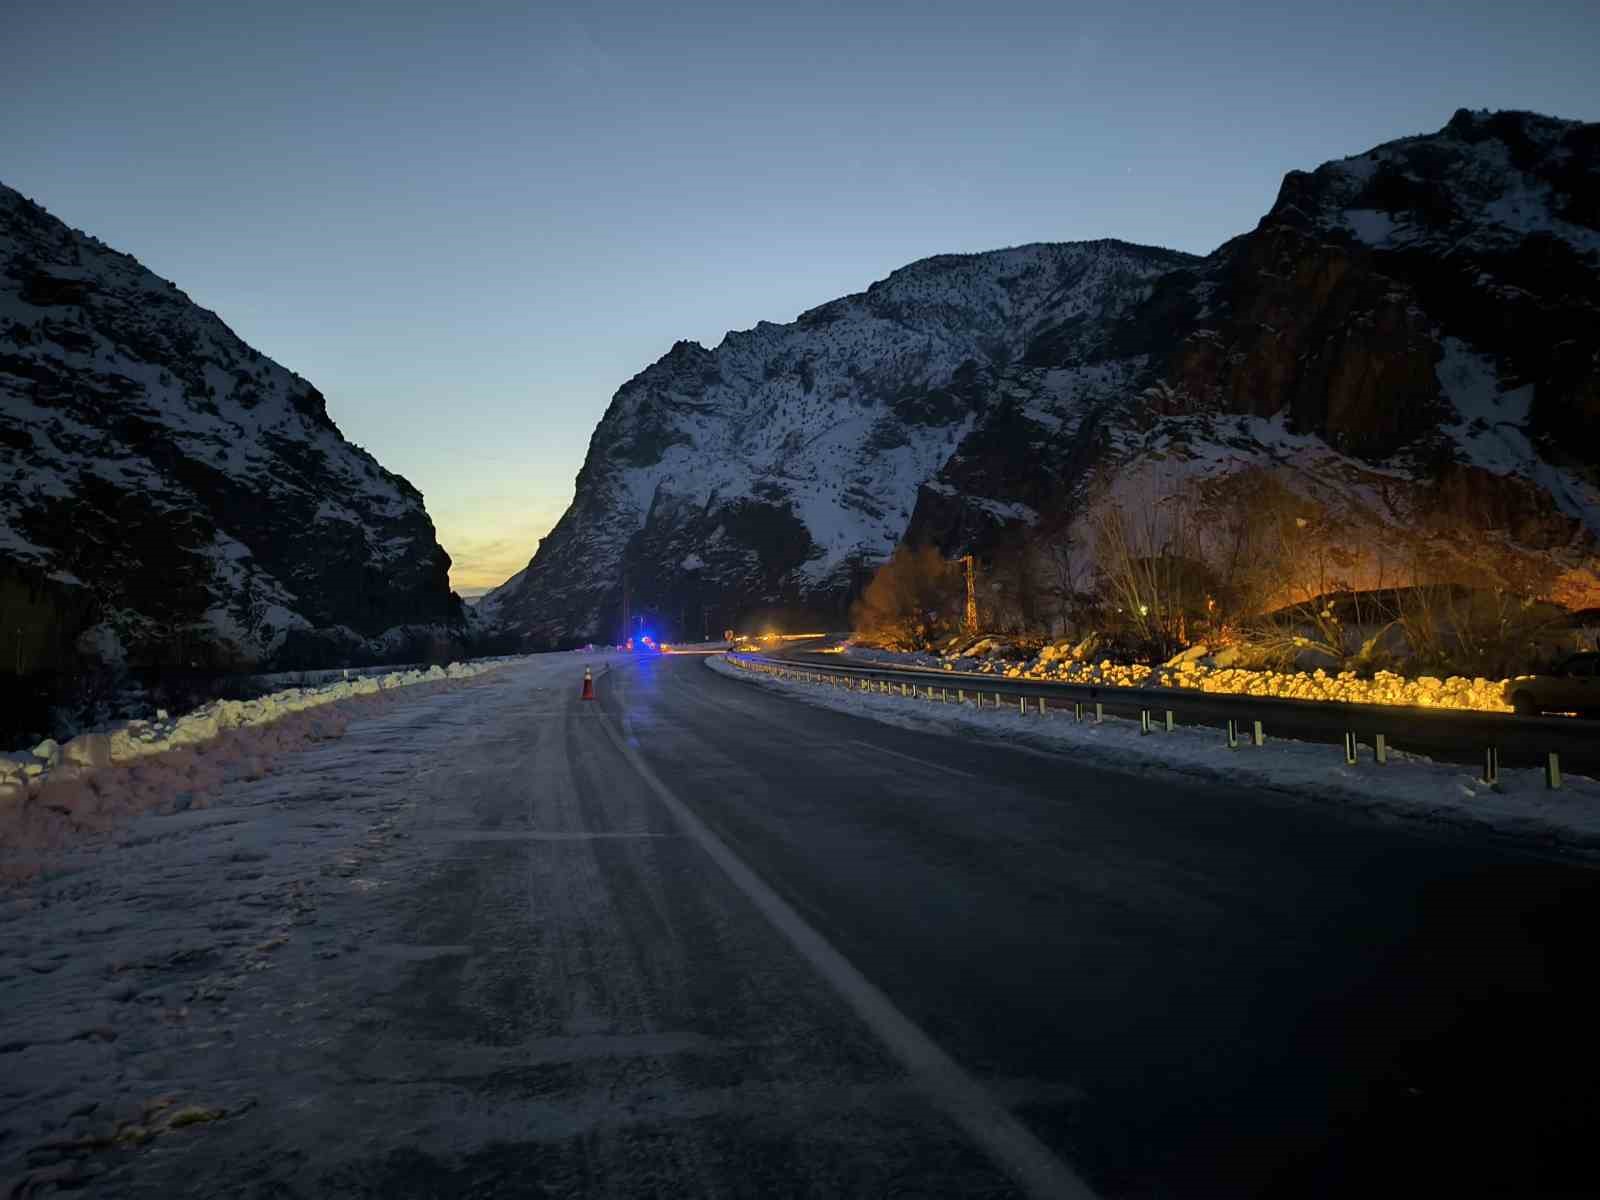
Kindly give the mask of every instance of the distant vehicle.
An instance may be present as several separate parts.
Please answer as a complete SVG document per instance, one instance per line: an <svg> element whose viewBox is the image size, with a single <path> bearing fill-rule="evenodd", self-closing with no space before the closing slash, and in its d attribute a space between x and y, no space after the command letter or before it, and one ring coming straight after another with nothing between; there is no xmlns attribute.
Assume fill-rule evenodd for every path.
<svg viewBox="0 0 1600 1200"><path fill-rule="evenodd" d="M1600 653L1587 652L1572 655L1548 673L1516 677L1507 686L1508 699L1517 713L1523 715L1537 715L1543 713L1572 713L1591 718L1600 718Z"/></svg>

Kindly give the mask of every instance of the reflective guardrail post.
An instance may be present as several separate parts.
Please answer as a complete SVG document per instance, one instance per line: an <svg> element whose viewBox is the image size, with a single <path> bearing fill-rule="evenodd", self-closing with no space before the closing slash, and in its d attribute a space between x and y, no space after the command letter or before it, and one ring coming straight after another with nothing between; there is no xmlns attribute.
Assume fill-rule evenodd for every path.
<svg viewBox="0 0 1600 1200"><path fill-rule="evenodd" d="M1346 730L1343 737L1345 761L1347 765L1353 765L1357 763L1357 737L1355 732Z"/></svg>
<svg viewBox="0 0 1600 1200"><path fill-rule="evenodd" d="M1152 733L1150 711L1148 708L1140 708L1140 730L1141 736L1147 735Z"/></svg>
<svg viewBox="0 0 1600 1200"><path fill-rule="evenodd" d="M1562 786L1562 779L1559 755L1555 751L1547 754L1545 769L1545 779L1546 787L1551 790L1560 790Z"/></svg>
<svg viewBox="0 0 1600 1200"><path fill-rule="evenodd" d="M1165 710L1164 720L1165 732L1170 733L1174 732L1175 728L1175 715L1172 709Z"/></svg>
<svg viewBox="0 0 1600 1200"><path fill-rule="evenodd" d="M1239 744L1238 733L1238 722L1236 718L1228 718L1226 725L1226 744L1229 749L1237 749Z"/></svg>
<svg viewBox="0 0 1600 1200"><path fill-rule="evenodd" d="M1497 786L1499 782L1499 752L1496 746L1491 745L1485 748L1485 763L1482 781L1491 786Z"/></svg>
<svg viewBox="0 0 1600 1200"><path fill-rule="evenodd" d="M1388 748L1385 734L1377 732L1374 736L1374 752L1375 762L1379 765L1388 765Z"/></svg>
<svg viewBox="0 0 1600 1200"><path fill-rule="evenodd" d="M1252 720L1252 745L1258 747L1263 746L1265 741L1263 725L1260 720Z"/></svg>

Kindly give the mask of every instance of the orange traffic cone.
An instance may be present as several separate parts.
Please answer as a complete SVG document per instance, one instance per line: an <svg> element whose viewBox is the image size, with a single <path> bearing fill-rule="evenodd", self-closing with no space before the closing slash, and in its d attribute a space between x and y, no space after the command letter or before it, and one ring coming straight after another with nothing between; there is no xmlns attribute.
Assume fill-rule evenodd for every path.
<svg viewBox="0 0 1600 1200"><path fill-rule="evenodd" d="M588 701L596 700L591 669L586 666L585 671L581 700Z"/></svg>

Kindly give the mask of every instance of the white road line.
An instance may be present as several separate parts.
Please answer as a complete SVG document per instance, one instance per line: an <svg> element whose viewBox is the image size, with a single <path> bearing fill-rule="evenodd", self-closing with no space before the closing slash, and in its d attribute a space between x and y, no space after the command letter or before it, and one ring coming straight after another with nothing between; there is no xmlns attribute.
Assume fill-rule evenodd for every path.
<svg viewBox="0 0 1600 1200"><path fill-rule="evenodd" d="M851 740L848 744L860 747L870 751L875 755L884 754L894 757L923 768L974 781L978 777L966 771L933 763L862 740Z"/></svg>
<svg viewBox="0 0 1600 1200"><path fill-rule="evenodd" d="M443 840L455 842L546 841L582 841L616 839L653 839L675 837L676 835L644 831L542 831L530 829L501 830L497 829L479 830L475 829L446 833Z"/></svg>
<svg viewBox="0 0 1600 1200"><path fill-rule="evenodd" d="M617 749L690 836L708 853L735 885L853 1009L908 1071L914 1084L964 1130L1030 1197L1094 1200L1093 1190L1066 1164L1057 1157L892 1003L885 995L785 902L660 780L608 718L599 722Z"/></svg>

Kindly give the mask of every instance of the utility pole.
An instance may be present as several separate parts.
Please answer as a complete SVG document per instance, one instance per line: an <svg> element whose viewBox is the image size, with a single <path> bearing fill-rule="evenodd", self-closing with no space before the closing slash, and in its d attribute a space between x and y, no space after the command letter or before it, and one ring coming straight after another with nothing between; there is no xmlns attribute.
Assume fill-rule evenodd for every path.
<svg viewBox="0 0 1600 1200"><path fill-rule="evenodd" d="M964 629L967 634L972 635L976 634L978 629L978 615L975 584L975 557L969 553L963 556L959 561L963 564L965 571L966 599L964 619Z"/></svg>

